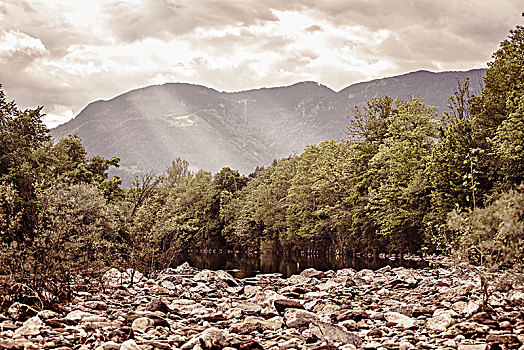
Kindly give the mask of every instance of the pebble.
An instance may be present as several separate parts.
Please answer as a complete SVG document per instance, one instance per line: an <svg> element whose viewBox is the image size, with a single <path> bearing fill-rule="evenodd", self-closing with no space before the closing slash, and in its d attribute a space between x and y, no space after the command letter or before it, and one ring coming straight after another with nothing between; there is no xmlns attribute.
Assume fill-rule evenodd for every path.
<svg viewBox="0 0 524 350"><path fill-rule="evenodd" d="M294 349L298 350L367 349L456 349L461 350L524 349L524 314L521 310L524 303L524 286L517 285L492 297L494 312L483 312L480 307L481 293L476 276L464 269L458 269L448 264L439 268L438 273L431 269L383 268L377 271L344 269L337 271L304 270L300 275L283 278L278 274L269 274L238 280L225 271L199 270L185 263L178 267L161 271L155 279L147 279L137 271L110 269L102 278L106 286L98 292L77 292L73 302L63 306L63 311L38 310L20 303L13 303L0 321L0 349L102 349L139 350L172 349L194 350L217 349Z"/></svg>

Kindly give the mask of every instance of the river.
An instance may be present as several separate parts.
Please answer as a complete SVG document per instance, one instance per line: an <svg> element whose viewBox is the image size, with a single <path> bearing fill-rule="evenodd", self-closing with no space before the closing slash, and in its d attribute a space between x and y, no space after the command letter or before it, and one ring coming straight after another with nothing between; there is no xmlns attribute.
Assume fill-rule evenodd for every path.
<svg viewBox="0 0 524 350"><path fill-rule="evenodd" d="M345 268L352 268L356 270L369 269L375 270L388 265L395 267L401 266L413 268L421 268L428 265L423 261L390 259L370 258L351 256L338 255L326 253L306 256L304 255L284 255L272 253L264 253L259 255L253 254L215 253L190 252L178 257L173 265L175 266L187 261L191 265L200 269L223 270L227 271L237 278L253 277L258 274L279 273L285 278L311 267L321 271L334 270Z"/></svg>

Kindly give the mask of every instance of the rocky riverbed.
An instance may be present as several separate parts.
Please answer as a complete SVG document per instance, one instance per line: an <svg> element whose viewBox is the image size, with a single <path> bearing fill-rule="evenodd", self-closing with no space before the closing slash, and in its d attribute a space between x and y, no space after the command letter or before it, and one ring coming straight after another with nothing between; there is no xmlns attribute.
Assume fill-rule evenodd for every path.
<svg viewBox="0 0 524 350"><path fill-rule="evenodd" d="M73 302L61 314L48 310L37 311L23 304L13 304L5 316L0 316L0 349L116 349L125 350L148 349L389 349L449 349L472 350L495 349L524 349L524 286L514 286L506 291L494 293L490 300L491 310L481 311L480 282L468 269L450 266L437 269L411 269L386 267L376 271L347 269L324 272L310 269L286 279L272 274L237 280L225 271L197 270L186 263L176 268L164 271L154 279L146 279L138 273L134 273L134 283L130 286L129 271L109 270L103 277L105 288L103 293L77 292Z"/></svg>

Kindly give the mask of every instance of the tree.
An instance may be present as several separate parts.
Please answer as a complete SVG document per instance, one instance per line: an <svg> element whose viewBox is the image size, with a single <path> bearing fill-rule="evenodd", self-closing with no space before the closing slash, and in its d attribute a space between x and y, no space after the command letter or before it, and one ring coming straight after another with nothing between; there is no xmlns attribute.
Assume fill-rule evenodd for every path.
<svg viewBox="0 0 524 350"><path fill-rule="evenodd" d="M12 202L11 207L17 207L17 224L6 223L11 227L9 237L3 237L8 241L22 242L26 239L32 239L38 219L38 214L36 192L36 186L42 179L46 172L46 151L50 145L50 138L48 134L48 130L42 122L41 107L31 110L20 111L14 102L6 102L5 96L0 86L0 186L7 187L4 191L10 192L14 191L15 195L10 197ZM4 220L11 219L10 215L4 216Z"/></svg>
<svg viewBox="0 0 524 350"><path fill-rule="evenodd" d="M434 126L435 108L425 105L417 99L411 99L407 101L398 100L387 121L387 131L377 153L370 159L367 177L371 178L367 211L373 215L379 228L379 233L388 238L392 250L398 252L417 252L420 248L423 229L423 218L428 206L427 195L428 187L424 173L424 165L427 161L434 143L435 130Z"/></svg>
<svg viewBox="0 0 524 350"><path fill-rule="evenodd" d="M522 120L522 99L524 95L524 27L518 25L515 29L511 30L508 38L501 43L500 47L493 55L493 61L489 65L484 82L484 87L480 96L471 99L471 108L475 130L475 137L480 146L484 151L484 155L479 161L479 167L482 173L486 174L486 180L481 182L480 187L486 191L507 189L523 181L524 175L520 166L520 158L509 154L514 150L518 150L518 146L521 142L519 130Z"/></svg>
<svg viewBox="0 0 524 350"><path fill-rule="evenodd" d="M431 189L430 200L431 205L426 215L426 248L437 252L449 253L453 243L454 238L446 223L448 213L458 206L462 208L473 208L474 197L480 195L477 191L478 181L478 172L475 162L476 158L474 153L477 146L473 137L474 129L469 103L470 98L469 85L469 80L467 79L463 82L457 80L457 89L450 98L449 111L444 113L438 127L438 142L432 150L426 170Z"/></svg>

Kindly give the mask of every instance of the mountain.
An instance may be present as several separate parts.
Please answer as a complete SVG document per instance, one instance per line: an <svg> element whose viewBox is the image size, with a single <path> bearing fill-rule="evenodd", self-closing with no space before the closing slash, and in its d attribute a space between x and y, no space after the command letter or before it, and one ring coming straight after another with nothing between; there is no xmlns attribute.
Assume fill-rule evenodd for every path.
<svg viewBox="0 0 524 350"><path fill-rule="evenodd" d="M152 86L130 91L107 101L92 102L73 119L51 130L51 135L57 139L77 133L90 155L98 154L105 157L117 156L121 158L121 166L116 172L128 185L133 177L141 172L153 169L161 171L177 156L189 161L193 169L203 169L215 172L226 166L237 169L246 174L252 172L256 166L269 165L273 160L288 156L294 151L301 151L307 144L316 144L323 140L343 137L347 118L355 105L363 105L372 98L387 95L391 97L405 99L411 96L421 98L427 104L437 106L441 112L447 110L448 98L456 87L455 77L462 79L469 75L472 91L480 92L485 69L478 69L465 72L446 72L436 73L421 71L355 84L337 92L315 82L304 82L285 87L267 88L237 92L222 92L202 86L182 83L172 83Z"/></svg>

